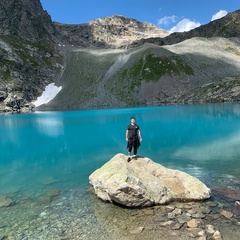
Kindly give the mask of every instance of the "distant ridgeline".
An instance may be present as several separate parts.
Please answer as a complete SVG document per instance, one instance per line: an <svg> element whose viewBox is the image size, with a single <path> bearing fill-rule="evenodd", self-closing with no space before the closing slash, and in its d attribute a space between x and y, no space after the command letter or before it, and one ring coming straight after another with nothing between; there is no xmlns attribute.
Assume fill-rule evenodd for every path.
<svg viewBox="0 0 240 240"><path fill-rule="evenodd" d="M172 103L239 101L240 97L240 59L240 31L240 11L235 11L220 19L211 22L188 32L171 34L149 23L143 23L134 19L118 16L100 18L84 24L76 24L72 25L53 22L48 13L44 11L39 0L1 0L0 11L0 112L27 112L35 109L34 101L41 95L49 84L53 83L61 89L57 96L50 102L38 107L39 110L56 110L112 107L167 104Z"/></svg>

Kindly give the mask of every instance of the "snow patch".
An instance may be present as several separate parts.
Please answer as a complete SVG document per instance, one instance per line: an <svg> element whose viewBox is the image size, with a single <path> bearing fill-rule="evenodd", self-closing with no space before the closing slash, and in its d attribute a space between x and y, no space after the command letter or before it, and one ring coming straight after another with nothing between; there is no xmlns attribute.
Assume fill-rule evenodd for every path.
<svg viewBox="0 0 240 240"><path fill-rule="evenodd" d="M53 83L50 84L46 86L44 91L40 97L38 97L36 101L32 102L36 107L40 106L40 105L48 103L50 101L55 98L57 94L61 91L62 87L63 86L58 87Z"/></svg>

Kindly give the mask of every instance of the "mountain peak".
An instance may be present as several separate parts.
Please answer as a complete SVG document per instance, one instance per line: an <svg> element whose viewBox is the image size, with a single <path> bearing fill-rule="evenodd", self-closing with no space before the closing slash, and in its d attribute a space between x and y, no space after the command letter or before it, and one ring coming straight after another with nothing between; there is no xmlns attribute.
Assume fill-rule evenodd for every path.
<svg viewBox="0 0 240 240"><path fill-rule="evenodd" d="M40 0L17 0L19 1L11 0L1 0L0 5L0 22L1 26L0 30L0 34L11 35L17 36L29 39L35 40L50 39L54 31L54 27L51 18L47 12L43 10L41 5Z"/></svg>
<svg viewBox="0 0 240 240"><path fill-rule="evenodd" d="M124 48L128 46L133 42L141 39L152 38L158 37L163 38L170 34L164 30L159 28L151 23L144 22L140 22L132 18L125 17L120 15L114 15L110 17L104 17L98 18L94 20L84 24L76 24L72 25L68 24L64 24L54 23L59 32L63 34L63 40L67 43L75 45L87 46L108 47L120 48ZM78 39L74 38L78 34Z"/></svg>

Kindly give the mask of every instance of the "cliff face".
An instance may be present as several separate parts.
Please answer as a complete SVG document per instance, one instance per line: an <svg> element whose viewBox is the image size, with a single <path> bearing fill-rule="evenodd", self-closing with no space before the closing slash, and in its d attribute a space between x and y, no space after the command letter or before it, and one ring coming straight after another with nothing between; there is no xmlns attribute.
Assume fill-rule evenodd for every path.
<svg viewBox="0 0 240 240"><path fill-rule="evenodd" d="M53 82L61 70L62 57L59 51L56 47L57 39L57 34L54 26L48 13L43 10L39 0L1 0L0 5L0 92L0 111L28 111L32 109L31 101L41 94L46 84Z"/></svg>
<svg viewBox="0 0 240 240"><path fill-rule="evenodd" d="M0 34L17 36L33 40L44 40L48 39L49 40L53 38L56 33L55 28L49 15L46 11L43 11L41 4L39 0L18 0L20 1L12 0L1 0L0 5Z"/></svg>

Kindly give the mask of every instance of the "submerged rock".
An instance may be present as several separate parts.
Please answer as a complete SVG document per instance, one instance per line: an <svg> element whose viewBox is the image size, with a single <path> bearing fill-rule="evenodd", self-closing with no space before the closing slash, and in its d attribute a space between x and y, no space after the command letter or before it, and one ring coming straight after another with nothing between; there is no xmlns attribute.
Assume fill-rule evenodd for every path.
<svg viewBox="0 0 240 240"><path fill-rule="evenodd" d="M154 162L150 159L145 157L140 157L129 162L127 160L127 156L123 154L117 154L108 162L94 172L89 176L90 184L93 186L96 196L104 201L115 202L122 205L130 207L140 207L164 204L175 200L186 201L201 200L210 198L211 191L206 185L196 178L188 174L178 170L169 169L161 165Z"/></svg>
<svg viewBox="0 0 240 240"><path fill-rule="evenodd" d="M5 196L0 196L0 208L3 207L8 207L14 204L14 201L11 199Z"/></svg>
<svg viewBox="0 0 240 240"><path fill-rule="evenodd" d="M56 178L52 176L48 176L40 180L41 183L45 185L48 185L53 184L57 182L58 182L58 178L57 180Z"/></svg>
<svg viewBox="0 0 240 240"><path fill-rule="evenodd" d="M50 197L55 197L60 195L60 190L58 189L50 189L47 191L47 195Z"/></svg>

